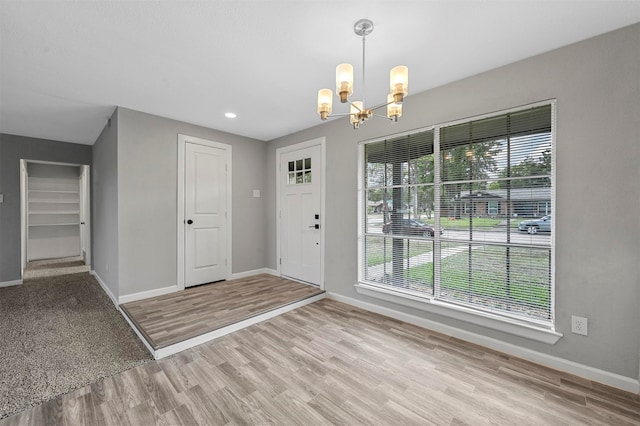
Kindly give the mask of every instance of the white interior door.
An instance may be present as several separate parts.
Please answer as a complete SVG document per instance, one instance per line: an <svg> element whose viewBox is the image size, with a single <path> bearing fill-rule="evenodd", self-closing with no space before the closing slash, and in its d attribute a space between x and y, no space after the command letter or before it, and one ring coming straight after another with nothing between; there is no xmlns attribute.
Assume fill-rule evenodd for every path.
<svg viewBox="0 0 640 426"><path fill-rule="evenodd" d="M282 275L317 285L321 285L321 216L321 147L317 145L308 148L282 153L280 157L280 202L281 214L280 234L280 271Z"/></svg>
<svg viewBox="0 0 640 426"><path fill-rule="evenodd" d="M227 212L227 152L223 149L191 143L186 143L185 150L185 287L222 280L227 278L227 243L228 233L226 216Z"/></svg>

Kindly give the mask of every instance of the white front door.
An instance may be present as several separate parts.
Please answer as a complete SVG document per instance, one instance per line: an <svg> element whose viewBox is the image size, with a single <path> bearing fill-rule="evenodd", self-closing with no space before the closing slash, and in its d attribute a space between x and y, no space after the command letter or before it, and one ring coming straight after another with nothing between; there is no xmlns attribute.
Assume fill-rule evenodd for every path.
<svg viewBox="0 0 640 426"><path fill-rule="evenodd" d="M227 212L227 155L226 150L187 142L185 146L185 214L184 218L185 236L185 287L222 280L227 278L227 243L228 233L226 216Z"/></svg>
<svg viewBox="0 0 640 426"><path fill-rule="evenodd" d="M281 153L279 164L281 224L280 229L280 271L282 275L317 285L321 285L321 233L320 226L323 221L321 217L321 151L320 144L312 147Z"/></svg>

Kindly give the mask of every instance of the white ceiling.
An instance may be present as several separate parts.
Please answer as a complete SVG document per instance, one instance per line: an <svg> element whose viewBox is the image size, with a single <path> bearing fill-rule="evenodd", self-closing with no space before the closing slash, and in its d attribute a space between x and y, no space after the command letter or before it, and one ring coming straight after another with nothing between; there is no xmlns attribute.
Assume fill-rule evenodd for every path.
<svg viewBox="0 0 640 426"><path fill-rule="evenodd" d="M640 21L640 1L541 1L445 0L421 1L245 0L223 1L0 1L0 132L87 144L93 144L116 105L267 141L320 123L316 110L317 89L334 86L335 65L346 61L355 65L355 100L361 95L361 38L353 34L353 24L360 18L370 18L376 27L367 40L366 104L382 104L388 91L388 69L400 63L409 67L410 93L416 93ZM236 112L237 119L224 118L227 111ZM334 106L334 112L343 112L340 104Z"/></svg>

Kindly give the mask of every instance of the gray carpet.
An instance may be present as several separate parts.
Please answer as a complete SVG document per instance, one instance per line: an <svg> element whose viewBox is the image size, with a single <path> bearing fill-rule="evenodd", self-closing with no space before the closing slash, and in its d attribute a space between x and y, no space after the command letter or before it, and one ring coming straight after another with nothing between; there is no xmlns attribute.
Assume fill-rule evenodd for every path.
<svg viewBox="0 0 640 426"><path fill-rule="evenodd" d="M151 356L99 285L89 272L69 275L31 279L18 286L0 288L0 419L31 406L148 361Z"/></svg>
<svg viewBox="0 0 640 426"><path fill-rule="evenodd" d="M56 276L59 275L65 275L89 272L89 268L85 263L81 256L70 257L53 259L47 259L31 261L27 263L23 276L24 280L36 278Z"/></svg>
<svg viewBox="0 0 640 426"><path fill-rule="evenodd" d="M35 261L33 266L27 265L27 270L34 270L53 269L57 269L64 268L82 266L86 263L82 260L72 260L70 261L58 262L54 264L35 264Z"/></svg>

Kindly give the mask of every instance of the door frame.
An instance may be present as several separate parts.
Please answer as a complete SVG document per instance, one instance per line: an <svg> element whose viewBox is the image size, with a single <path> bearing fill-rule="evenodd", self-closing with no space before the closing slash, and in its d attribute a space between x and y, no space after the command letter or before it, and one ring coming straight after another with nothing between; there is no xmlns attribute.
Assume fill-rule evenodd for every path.
<svg viewBox="0 0 640 426"><path fill-rule="evenodd" d="M82 254L82 247L84 244L84 251L85 264L91 268L91 258L92 254L91 249L91 197L90 190L91 174L89 165L84 165L80 166L81 173L80 180L81 192L80 190L81 210L81 256ZM84 230L82 227L82 223L84 220Z"/></svg>
<svg viewBox="0 0 640 426"><path fill-rule="evenodd" d="M27 160L23 159L20 159L20 199L21 247L21 280L24 276L24 272L27 262L27 243L28 239L27 226L28 209L27 194L28 183Z"/></svg>
<svg viewBox="0 0 640 426"><path fill-rule="evenodd" d="M186 170L185 159L186 142L224 150L226 154L227 174L226 196L227 210L225 225L227 228L227 248L226 246L227 270L226 279L230 279L232 272L232 215L232 146L218 142L183 134L178 134L177 147L178 151L177 184L177 287L178 291L185 289L185 231L184 227L185 223L185 174Z"/></svg>
<svg viewBox="0 0 640 426"><path fill-rule="evenodd" d="M82 188L80 175L78 176L79 184L79 195L84 204L86 218L85 223L84 242L86 250L86 255L85 264L92 270L91 248L92 244L91 211L91 187L90 172L91 166L86 164L55 162L38 160L20 159L20 220L21 242L21 278L23 278L27 262L27 256L28 234L27 226L28 222L28 179L27 166L29 163L34 164L41 164L59 166L64 166L79 167L80 172L86 171L86 186ZM84 237L81 232L80 238ZM82 247L83 241L80 242ZM82 249L80 254L82 256Z"/></svg>
<svg viewBox="0 0 640 426"><path fill-rule="evenodd" d="M283 154L303 149L320 146L320 153L321 163L320 172L321 176L320 183L320 243L321 247L320 254L320 289L325 290L325 284L324 278L325 274L325 249L326 199L325 189L326 187L326 141L324 136L318 138L276 149L276 253L276 269L279 276L281 276L281 232L282 226L281 222L282 218L281 209L282 180L281 171L281 158Z"/></svg>

